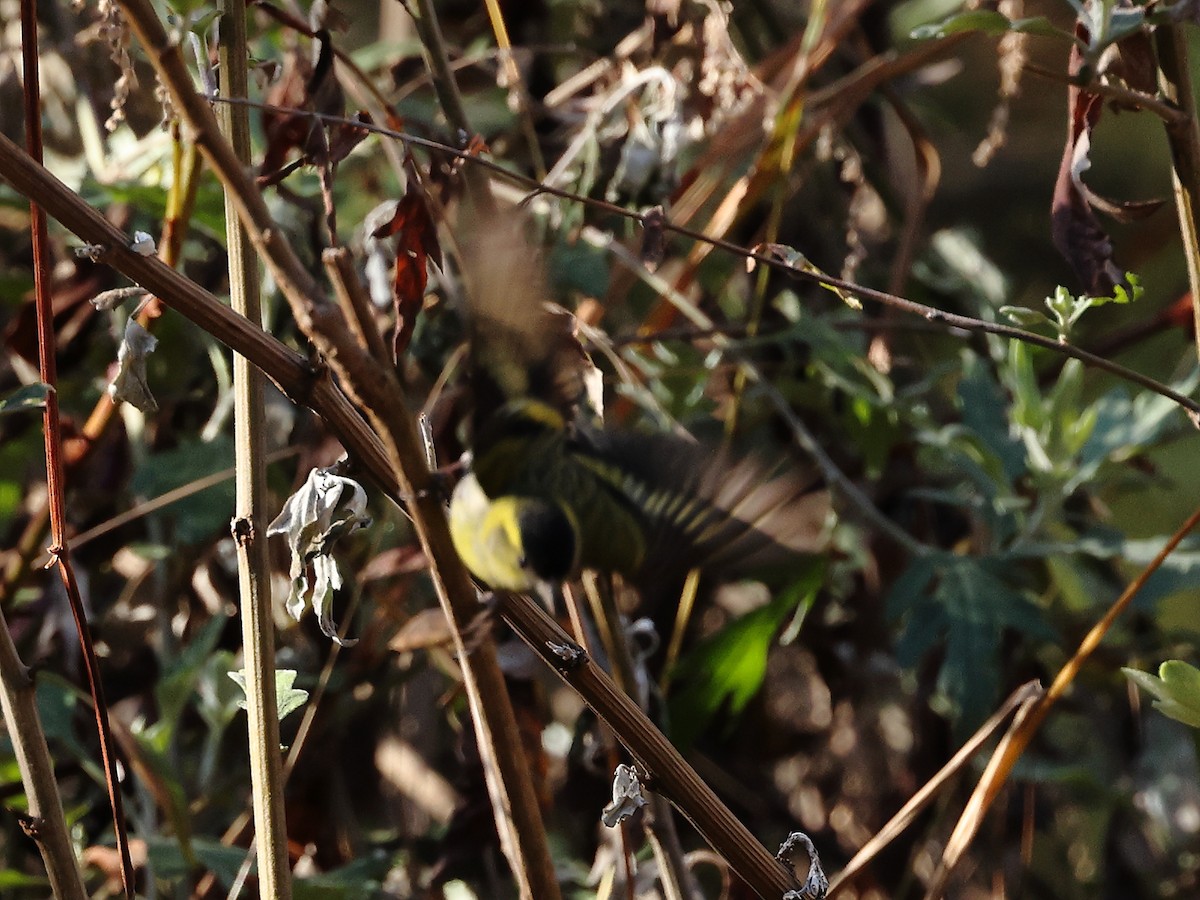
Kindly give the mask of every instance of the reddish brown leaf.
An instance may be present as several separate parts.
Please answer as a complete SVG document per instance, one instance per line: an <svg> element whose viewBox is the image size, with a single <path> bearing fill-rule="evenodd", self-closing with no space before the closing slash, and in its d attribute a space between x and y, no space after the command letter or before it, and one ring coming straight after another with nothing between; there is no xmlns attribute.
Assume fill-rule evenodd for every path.
<svg viewBox="0 0 1200 900"><path fill-rule="evenodd" d="M393 131L403 131L405 124L404 119L398 115L395 111L390 108L386 110L386 116L385 127Z"/></svg>
<svg viewBox="0 0 1200 900"><path fill-rule="evenodd" d="M1076 174L1087 166L1091 135L1103 109L1101 98L1072 85L1068 89L1068 134L1054 191L1051 213L1052 235L1055 245L1072 266L1086 290L1094 294L1107 294L1122 275L1112 260L1112 244L1080 187ZM1077 75L1085 63L1078 47L1072 47L1068 71L1072 76ZM1082 34L1082 27L1077 25L1077 32Z"/></svg>
<svg viewBox="0 0 1200 900"><path fill-rule="evenodd" d="M1073 267L1085 290L1094 295L1107 295L1123 278L1122 269L1114 263L1112 242L1096 215L1097 210L1121 222L1129 222L1144 218L1156 212L1166 201L1160 200L1138 201L1114 201L1098 195L1084 183L1082 175L1090 166L1091 137L1103 110L1102 98L1073 85L1068 88L1068 134L1055 187L1051 212L1052 234L1055 245ZM1150 51L1145 42L1130 38L1122 42L1123 55L1112 59L1140 83L1144 80L1145 56ZM1069 74L1077 77L1085 65L1082 53L1076 45L1070 53ZM1086 30L1077 22L1076 35L1086 40Z"/></svg>
<svg viewBox="0 0 1200 900"><path fill-rule="evenodd" d="M313 119L303 113L307 100L307 85L311 66L302 54L293 52L286 57L283 74L267 93L266 101L270 108L263 111L263 127L266 140L266 147L260 169L260 181L276 182L292 151L306 147L313 127Z"/></svg>
<svg viewBox="0 0 1200 900"><path fill-rule="evenodd" d="M320 29L314 35L318 52L315 63L302 53L294 52L287 57L284 74L268 93L267 101L274 108L264 112L264 127L266 146L259 179L261 183L276 183L301 164L332 167L343 159L365 138L367 131L350 123L335 123L328 125L308 113L315 112L330 116L342 116L344 112L344 97L333 68L334 52L328 31ZM360 112L354 121L369 124L373 121L366 112ZM299 159L288 165L288 158L299 150Z"/></svg>
<svg viewBox="0 0 1200 900"><path fill-rule="evenodd" d="M393 287L393 298L396 316L396 324L393 336L393 356L398 359L407 347L418 315L422 307L428 276L427 263L430 259L440 267L442 257L434 223L428 209L424 195L418 188L412 186L398 204L392 218L375 230L372 235L378 239L397 234L396 263Z"/></svg>
<svg viewBox="0 0 1200 900"><path fill-rule="evenodd" d="M329 162L335 165L347 157L352 150L367 137L370 132L365 128L358 127L357 123L370 126L374 123L368 111L359 111L352 122L340 122L332 123L330 127L328 146Z"/></svg>

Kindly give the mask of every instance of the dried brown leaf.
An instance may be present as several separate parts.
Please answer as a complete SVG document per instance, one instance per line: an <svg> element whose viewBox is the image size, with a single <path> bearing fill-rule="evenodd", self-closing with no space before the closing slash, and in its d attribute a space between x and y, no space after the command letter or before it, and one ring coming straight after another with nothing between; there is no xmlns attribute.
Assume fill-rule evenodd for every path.
<svg viewBox="0 0 1200 900"><path fill-rule="evenodd" d="M1096 295L1108 294L1121 277L1121 272L1112 261L1113 251L1112 244L1081 187L1080 173L1090 166L1089 152L1091 135L1103 110L1102 99L1073 85L1068 90L1068 133L1055 186L1051 210L1052 237L1055 245L1073 267L1085 290ZM1084 65L1083 54L1073 46L1069 64L1069 72L1075 76Z"/></svg>
<svg viewBox="0 0 1200 900"><path fill-rule="evenodd" d="M393 337L393 355L398 359L406 349L422 306L428 279L427 261L431 260L440 267L442 257L435 226L424 195L419 189L412 187L399 202L391 219L375 230L373 234L377 239L397 234L396 259L393 284L393 299L396 321Z"/></svg>

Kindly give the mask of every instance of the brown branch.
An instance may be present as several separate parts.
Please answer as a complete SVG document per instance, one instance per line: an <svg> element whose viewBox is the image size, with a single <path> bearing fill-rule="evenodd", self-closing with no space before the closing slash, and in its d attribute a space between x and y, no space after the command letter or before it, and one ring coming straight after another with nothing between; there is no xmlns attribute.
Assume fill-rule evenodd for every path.
<svg viewBox="0 0 1200 900"><path fill-rule="evenodd" d="M66 491L63 457L63 440L57 395L56 346L46 217L42 206L31 196L30 208L39 372L41 381L50 387L45 402L43 416L48 517L51 537L50 554L61 578L78 637L92 703L125 896L133 898L134 876L116 761L113 755L108 712L99 668L74 570L70 560L66 532ZM36 834L52 882L72 896L83 892L79 870L66 830L61 803L57 794L37 797ZM36 9L34 0L22 0L20 8L23 73L24 122L29 158L40 163L43 156ZM39 727L27 736L31 746L22 754L28 762L45 751L45 736ZM46 786L29 770L31 788Z"/></svg>
<svg viewBox="0 0 1200 900"><path fill-rule="evenodd" d="M409 500L415 528L427 558L436 592L454 632L479 745L490 749L492 758L485 771L497 827L511 867L523 895L552 900L559 892L529 768L520 741L518 727L492 641L483 639L472 651L461 636L479 612L475 590L451 543L442 503L427 467L412 417L393 370L381 366L357 341L337 307L324 300L314 280L272 220L261 193L219 131L210 104L196 92L178 47L169 37L148 0L121 0L121 6L179 112L194 134L197 145L231 197L251 242L266 264L301 330L342 378L342 382L375 427L385 454L389 480ZM477 204L490 201L490 185L478 178Z"/></svg>
<svg viewBox="0 0 1200 900"><path fill-rule="evenodd" d="M26 829L35 840L44 862L54 896L60 900L83 900L87 897L63 811L51 758L39 717L34 681L19 657L6 621L0 612L0 706L21 777L21 782L27 798L30 827Z"/></svg>
<svg viewBox="0 0 1200 900"><path fill-rule="evenodd" d="M647 786L670 800L720 855L724 856L742 879L764 900L774 900L799 887L793 875L746 829L680 755L673 745L591 659L574 657L570 650L574 643L528 596L506 595L500 613L528 645L545 660L564 681L581 694L636 759L643 774L649 776Z"/></svg>
<svg viewBox="0 0 1200 900"><path fill-rule="evenodd" d="M129 237L110 223L96 210L4 136L0 134L0 175L25 197L38 197L43 209L88 244L98 246L104 262L142 286L218 340L247 357L254 365L266 372L289 398L318 412L358 464L364 467L377 485L396 500L401 497L396 478L391 472L381 444L325 369L314 369L306 359L226 306L220 300L156 258L141 256L128 249Z"/></svg>

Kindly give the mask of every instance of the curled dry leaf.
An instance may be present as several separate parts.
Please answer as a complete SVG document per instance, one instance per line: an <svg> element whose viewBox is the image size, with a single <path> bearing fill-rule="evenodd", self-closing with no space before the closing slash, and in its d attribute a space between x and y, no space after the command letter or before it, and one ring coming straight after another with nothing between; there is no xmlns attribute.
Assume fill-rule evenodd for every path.
<svg viewBox="0 0 1200 900"><path fill-rule="evenodd" d="M118 374L107 390L115 403L127 402L143 413L152 413L159 409L147 383L146 366L147 357L157 346L157 339L131 317L127 322L123 338L118 351Z"/></svg>
<svg viewBox="0 0 1200 900"><path fill-rule="evenodd" d="M1098 296L1110 294L1123 278L1123 270L1113 262L1113 243L1095 213L1099 210L1121 222L1128 222L1146 217L1159 209L1166 201L1113 201L1099 196L1084 183L1082 175L1090 168L1091 137L1103 111L1102 97L1072 84L1068 90L1068 134L1054 191L1051 212L1052 235L1055 245L1072 266L1087 292ZM1075 45L1070 53L1069 72L1073 77L1078 76L1085 64L1083 53ZM1128 70L1138 45L1131 43L1124 58ZM1086 39L1086 31L1077 23L1076 34Z"/></svg>
<svg viewBox="0 0 1200 900"><path fill-rule="evenodd" d="M268 527L267 535L286 534L291 555L291 586L286 606L289 613L298 621L309 601L318 617L322 632L337 643L349 646L354 642L340 640L332 616L333 593L342 587L342 576L332 553L333 545L341 538L369 525L372 520L365 514L367 497L364 490L357 482L336 473L335 467L313 469L304 485L289 497L279 515Z"/></svg>
<svg viewBox="0 0 1200 900"><path fill-rule="evenodd" d="M393 217L373 231L371 237L377 239L397 234L396 258L392 294L396 320L393 338L393 355L398 359L407 347L423 302L428 280L427 262L432 261L440 267L442 260L436 229L423 192L414 184L396 206Z"/></svg>
<svg viewBox="0 0 1200 900"><path fill-rule="evenodd" d="M624 764L620 764L616 767L612 787L612 802L605 807L602 813L602 823L612 829L627 819L648 803L636 769Z"/></svg>

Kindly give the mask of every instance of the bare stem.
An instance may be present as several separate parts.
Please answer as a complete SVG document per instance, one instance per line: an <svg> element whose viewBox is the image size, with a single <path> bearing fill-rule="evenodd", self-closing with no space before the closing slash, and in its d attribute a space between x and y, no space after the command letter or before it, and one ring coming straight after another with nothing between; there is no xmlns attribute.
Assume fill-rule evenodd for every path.
<svg viewBox="0 0 1200 900"><path fill-rule="evenodd" d="M19 657L6 621L0 612L0 699L6 731L11 741L29 806L27 831L36 841L43 858L54 896L60 900L83 900L87 897L66 823L55 779L53 764L38 713L34 684Z"/></svg>
<svg viewBox="0 0 1200 900"><path fill-rule="evenodd" d="M262 425L264 413L264 376L242 354L234 354L236 504L232 528L237 551L250 769L260 898L264 900L284 900L291 896L291 876L287 846L279 723L276 698L274 629L271 611L270 568L266 538L266 447ZM239 218L232 195L225 190L225 211L231 307L254 325L261 325L258 266L251 241ZM245 0L223 0L219 53L220 91L227 96L246 96L248 57ZM246 107L225 105L220 110L222 127L243 166L250 163L250 132Z"/></svg>
<svg viewBox="0 0 1200 900"><path fill-rule="evenodd" d="M53 566L58 569L77 632L92 702L125 895L133 897L133 870L105 699L99 669L67 544L65 481L62 434L57 394L56 347L46 215L43 207L31 197L30 208L39 370L41 380L51 388L46 397L43 417L48 520L51 538L50 553ZM37 839L53 886L61 887L63 895L83 896L82 882L54 781L44 735L37 718L33 684L22 671L5 624L2 638L5 668L3 707L12 741L26 745L17 750L23 780L30 790L31 835ZM40 164L43 155L36 11L34 0L23 0L20 6L25 134L30 159Z"/></svg>

